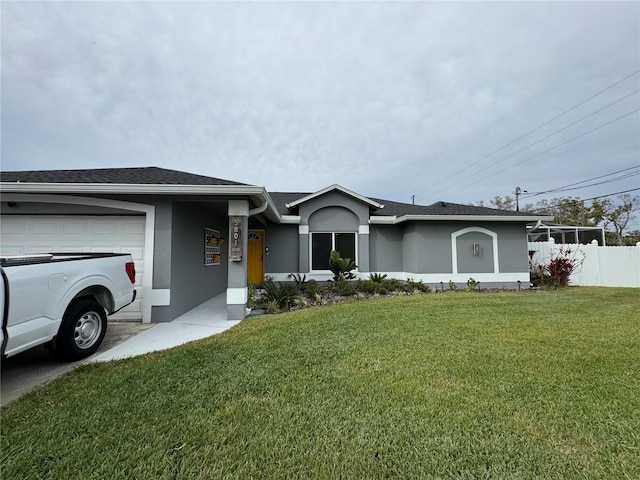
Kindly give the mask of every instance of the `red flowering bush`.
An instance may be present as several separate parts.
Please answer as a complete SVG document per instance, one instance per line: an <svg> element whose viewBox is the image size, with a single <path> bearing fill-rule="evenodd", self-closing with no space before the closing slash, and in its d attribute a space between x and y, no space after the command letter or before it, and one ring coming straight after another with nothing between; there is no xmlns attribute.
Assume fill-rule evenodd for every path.
<svg viewBox="0 0 640 480"><path fill-rule="evenodd" d="M568 247L561 247L556 255L552 253L551 258L548 264L542 267L544 278L544 283L551 285L555 288L567 286L569 282L569 278L572 273L582 266L584 259L584 253L577 248L573 251Z"/></svg>

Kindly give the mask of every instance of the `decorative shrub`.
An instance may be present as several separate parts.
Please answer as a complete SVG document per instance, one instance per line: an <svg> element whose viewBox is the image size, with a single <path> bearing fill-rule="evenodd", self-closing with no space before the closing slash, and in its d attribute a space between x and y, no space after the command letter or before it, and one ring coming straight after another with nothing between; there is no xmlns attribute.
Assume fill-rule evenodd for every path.
<svg viewBox="0 0 640 480"><path fill-rule="evenodd" d="M369 280L376 283L381 283L387 278L387 274L372 273L369 277Z"/></svg>
<svg viewBox="0 0 640 480"><path fill-rule="evenodd" d="M427 293L431 292L431 288L422 281L421 280L417 281L414 280L410 278L406 281L406 290L411 292L416 291L422 292L423 293Z"/></svg>
<svg viewBox="0 0 640 480"><path fill-rule="evenodd" d="M371 279L367 280L360 279L354 282L354 287L356 291L361 293L370 294L380 293L381 283L375 281Z"/></svg>
<svg viewBox="0 0 640 480"><path fill-rule="evenodd" d="M250 282L248 280L247 282L247 292L248 296L247 303L248 306L253 307L255 304L256 286Z"/></svg>
<svg viewBox="0 0 640 480"><path fill-rule="evenodd" d="M276 313L286 310L304 308L311 306L328 304L341 301L344 297L361 299L391 295L420 292L427 293L431 291L430 287L421 281L408 280L406 284L398 279L388 278L386 274L373 275L373 278L350 281L343 277L322 286L315 280L307 280L305 275L291 273L288 277L294 280L289 283L276 282L268 276L263 283L259 285L254 305L267 313Z"/></svg>
<svg viewBox="0 0 640 480"><path fill-rule="evenodd" d="M353 260L349 258L343 259L337 251L333 250L330 254L329 263L329 267L334 276L333 281L344 280L351 280L355 278L355 274L351 272L357 268L357 266Z"/></svg>
<svg viewBox="0 0 640 480"><path fill-rule="evenodd" d="M396 279L384 279L381 285L387 290L387 292L399 291L403 291L404 290L404 286L402 282L400 280Z"/></svg>
<svg viewBox="0 0 640 480"><path fill-rule="evenodd" d="M295 284L298 288L302 290L304 286L307 282L305 273L302 275L298 273L290 273L289 276L293 278Z"/></svg>
<svg viewBox="0 0 640 480"><path fill-rule="evenodd" d="M544 277L545 279L545 267L541 265L530 263L530 282L533 287L539 287L545 283Z"/></svg>
<svg viewBox="0 0 640 480"><path fill-rule="evenodd" d="M335 294L341 296L351 296L356 293L356 289L354 283L350 282L343 278L341 278L332 283L330 286L331 291Z"/></svg>
<svg viewBox="0 0 640 480"><path fill-rule="evenodd" d="M313 298L318 294L321 294L325 289L324 287L320 286L318 282L312 279L308 281L301 286L301 293Z"/></svg>
<svg viewBox="0 0 640 480"><path fill-rule="evenodd" d="M298 297L299 291L295 285L289 285L278 282L275 282L270 278L263 282L262 286L264 291L260 299L262 303L269 305L274 304L279 308L284 309L288 309L293 304L295 299Z"/></svg>
<svg viewBox="0 0 640 480"><path fill-rule="evenodd" d="M548 264L544 266L544 277L545 283L547 283L555 288L567 286L569 282L570 275L580 267L581 267L584 261L584 253L577 249L573 251L568 247L561 247L556 255L552 254L551 258Z"/></svg>

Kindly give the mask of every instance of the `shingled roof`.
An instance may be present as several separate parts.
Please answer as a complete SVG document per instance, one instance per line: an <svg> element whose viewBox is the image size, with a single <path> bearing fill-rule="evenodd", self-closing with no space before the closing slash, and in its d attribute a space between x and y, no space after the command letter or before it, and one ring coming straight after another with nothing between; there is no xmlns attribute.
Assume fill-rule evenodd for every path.
<svg viewBox="0 0 640 480"><path fill-rule="evenodd" d="M83 184L111 184L134 185L248 185L242 183L184 172L156 167L136 167L130 168L83 169L75 170L12 171L0 171L0 181L18 183L60 183Z"/></svg>
<svg viewBox="0 0 640 480"><path fill-rule="evenodd" d="M211 186L237 186L253 188L252 185L179 171L155 167L135 167L125 168L24 171L0 171L0 181L4 183L45 184L75 184L130 185L156 185ZM427 217L446 216L537 217L535 214L444 202L438 202L427 206L404 203L368 197L371 216L380 217L388 217L423 216ZM269 192L279 215L297 215L297 207L290 208L286 206L315 194L307 192ZM376 208L375 204L383 205L383 208Z"/></svg>
<svg viewBox="0 0 640 480"><path fill-rule="evenodd" d="M383 208L371 210L371 216L378 216L399 217L409 215L434 216L450 215L457 216L499 216L503 217L510 216L537 216L531 213L496 209L485 207L459 204L447 202L437 202L428 206L420 205L416 205L369 197L372 200L384 206ZM298 213L293 209L289 209L285 206L294 202L299 199L310 195L310 193L290 192L270 192L270 195L273 200L280 215L294 215Z"/></svg>

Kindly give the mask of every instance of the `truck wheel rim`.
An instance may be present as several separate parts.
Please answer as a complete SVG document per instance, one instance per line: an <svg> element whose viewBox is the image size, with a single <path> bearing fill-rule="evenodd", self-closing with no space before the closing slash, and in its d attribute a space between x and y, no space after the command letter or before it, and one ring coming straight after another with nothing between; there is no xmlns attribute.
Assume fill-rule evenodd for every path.
<svg viewBox="0 0 640 480"><path fill-rule="evenodd" d="M74 339L76 346L82 349L87 349L94 345L99 337L102 329L102 324L100 316L95 312L87 312L77 320L74 332Z"/></svg>

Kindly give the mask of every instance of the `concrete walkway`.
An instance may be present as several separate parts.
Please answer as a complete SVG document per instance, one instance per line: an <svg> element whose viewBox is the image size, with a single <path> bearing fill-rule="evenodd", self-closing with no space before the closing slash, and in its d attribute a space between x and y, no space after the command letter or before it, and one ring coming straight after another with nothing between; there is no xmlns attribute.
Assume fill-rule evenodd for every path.
<svg viewBox="0 0 640 480"><path fill-rule="evenodd" d="M90 362L101 362L131 357L155 351L164 350L196 340L208 337L223 332L240 322L227 320L227 314L226 293L217 296L170 322L157 324L107 351L94 356L89 359Z"/></svg>

